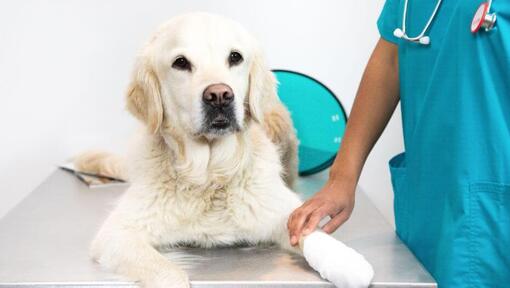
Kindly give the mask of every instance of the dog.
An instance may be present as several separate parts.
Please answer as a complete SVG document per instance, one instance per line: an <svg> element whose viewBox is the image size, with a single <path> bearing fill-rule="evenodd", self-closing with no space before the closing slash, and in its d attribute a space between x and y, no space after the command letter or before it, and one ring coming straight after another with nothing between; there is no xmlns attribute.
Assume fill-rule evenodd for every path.
<svg viewBox="0 0 510 288"><path fill-rule="evenodd" d="M259 42L237 23L220 16L204 13L192 13L176 17L161 26L143 48L137 59L126 96L127 110L143 124L127 156L118 156L100 152L88 152L76 158L75 163L78 170L117 178L128 179L131 184L98 232L90 247L91 257L107 269L123 275L147 287L190 287L188 276L177 264L171 262L158 252L158 248L184 244L206 248L244 243L252 245L270 242L292 252L301 253L300 248L290 246L286 223L291 212L303 203L291 188L297 177L297 140L290 114L277 95L277 81L267 65Z"/></svg>

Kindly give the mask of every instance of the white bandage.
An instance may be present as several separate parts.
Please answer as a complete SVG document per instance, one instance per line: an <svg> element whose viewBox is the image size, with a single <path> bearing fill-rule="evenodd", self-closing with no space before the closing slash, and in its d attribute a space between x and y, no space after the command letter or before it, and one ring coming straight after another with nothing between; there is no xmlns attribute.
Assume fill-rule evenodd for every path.
<svg viewBox="0 0 510 288"><path fill-rule="evenodd" d="M323 232L316 231L304 237L303 242L303 254L310 266L320 273L321 277L330 281L337 287L342 288L355 288L368 287L373 277L374 273L372 266L367 261L364 257L353 249Z"/></svg>

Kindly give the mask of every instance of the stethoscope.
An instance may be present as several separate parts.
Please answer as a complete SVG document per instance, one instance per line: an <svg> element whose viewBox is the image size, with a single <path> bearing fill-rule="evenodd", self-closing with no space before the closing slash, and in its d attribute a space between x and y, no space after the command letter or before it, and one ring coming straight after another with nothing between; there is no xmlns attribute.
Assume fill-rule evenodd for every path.
<svg viewBox="0 0 510 288"><path fill-rule="evenodd" d="M425 35L429 29L431 24L434 20L443 0L438 0L432 13L429 19L420 34L414 37L407 36L406 29L407 9L409 0L405 0L404 7L402 23L402 28L396 28L393 33L395 37L406 40L412 42L419 43L423 45L430 45L430 37ZM487 31L491 30L494 26L497 18L495 13L489 13L491 8L492 0L487 1L489 2L485 2L480 5L475 14L470 28L472 33L477 33L482 27Z"/></svg>

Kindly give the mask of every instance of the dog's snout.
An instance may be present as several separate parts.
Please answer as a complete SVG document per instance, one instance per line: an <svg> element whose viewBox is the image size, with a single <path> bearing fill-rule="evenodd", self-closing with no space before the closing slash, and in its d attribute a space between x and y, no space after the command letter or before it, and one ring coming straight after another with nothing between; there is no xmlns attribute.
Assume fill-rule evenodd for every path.
<svg viewBox="0 0 510 288"><path fill-rule="evenodd" d="M217 107L226 106L230 104L234 99L234 94L232 90L228 85L224 84L212 84L205 89L203 93L203 100L206 104Z"/></svg>

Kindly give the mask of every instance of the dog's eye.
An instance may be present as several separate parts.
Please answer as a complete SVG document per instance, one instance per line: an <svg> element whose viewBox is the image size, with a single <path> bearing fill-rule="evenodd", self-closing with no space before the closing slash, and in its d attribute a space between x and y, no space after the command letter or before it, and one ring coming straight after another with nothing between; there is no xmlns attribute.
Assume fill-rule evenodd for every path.
<svg viewBox="0 0 510 288"><path fill-rule="evenodd" d="M232 52L231 52L228 59L229 65L230 67L240 64L243 60L243 59L242 55L238 52L234 52L236 51Z"/></svg>
<svg viewBox="0 0 510 288"><path fill-rule="evenodd" d="M182 57L179 57L173 62L172 67L179 70L186 70L191 71L191 64L185 57L181 56Z"/></svg>

